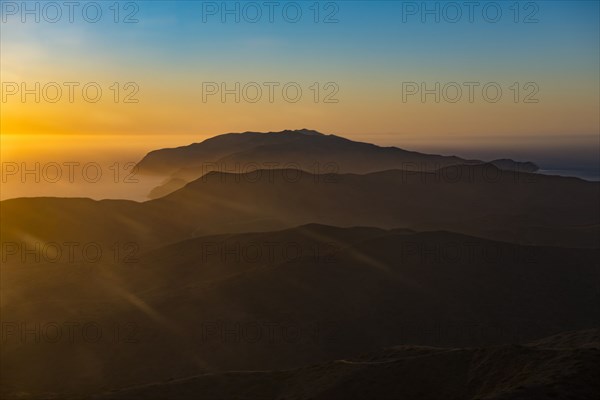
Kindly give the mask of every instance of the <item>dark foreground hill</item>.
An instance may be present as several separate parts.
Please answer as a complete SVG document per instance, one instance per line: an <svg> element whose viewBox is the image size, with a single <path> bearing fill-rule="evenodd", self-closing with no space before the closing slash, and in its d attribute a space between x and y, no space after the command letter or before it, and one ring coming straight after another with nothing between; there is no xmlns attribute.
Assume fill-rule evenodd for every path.
<svg viewBox="0 0 600 400"><path fill-rule="evenodd" d="M425 391L439 384L441 391L461 396L463 386L493 391L501 385L519 385L529 386L526 368L541 368L550 379L558 379L547 370L572 373L560 360L571 359L572 354L509 347L491 350L437 350L421 354L426 364L411 364L407 355L392 353L399 360L377 364L329 362L340 359L355 360L358 355L397 345L412 345L459 348L524 342L563 331L597 327L598 291L598 250L523 246L445 232L418 232L364 228L338 228L313 224L283 231L220 235L190 239L140 254L135 263L42 263L25 265L15 262L3 264L1 285L3 333L1 383L3 398L22 392L33 398L79 398L114 389L208 374L201 381L208 393L217 393L221 385L241 388L264 387L267 393L287 393L302 398L312 393L323 398L349 393L363 394L368 386L403 393L393 382L404 375ZM317 364L324 365L290 372L223 374L228 371L281 371ZM578 340L561 338L562 347L580 346ZM73 340L64 324L75 324ZM576 350L574 365L579 369L581 360ZM497 360L486 370L488 356ZM237 392L224 391L235 399ZM444 386L434 379L446 379Z"/></svg>
<svg viewBox="0 0 600 400"><path fill-rule="evenodd" d="M298 399L329 400L380 399L474 400L478 399L517 400L531 399L542 400L573 399L596 400L600 387L595 373L600 365L600 346L597 330L567 333L574 345L566 347L560 337L549 337L534 344L476 348L444 348L409 346L398 346L360 357L308 366L298 369L278 371L243 371L205 374L194 377L121 390L94 397L98 399L230 399ZM595 335L595 342L586 340Z"/></svg>
<svg viewBox="0 0 600 400"><path fill-rule="evenodd" d="M165 182L151 192L150 197L155 198L161 197L212 171L223 172L245 173L258 169L300 169L314 174L335 173L350 173L363 174L393 169L426 172L434 171L448 166L469 164L473 165L485 163L479 160L467 160L459 157L428 154L405 150L395 147L383 147L368 143L358 142L334 135L325 135L313 130L302 129L263 133L255 132L232 133L215 136L202 142L176 148L163 149L150 152L136 165L142 174L151 174L166 177ZM539 168L533 163L503 159L490 162L499 168L523 172L533 172Z"/></svg>

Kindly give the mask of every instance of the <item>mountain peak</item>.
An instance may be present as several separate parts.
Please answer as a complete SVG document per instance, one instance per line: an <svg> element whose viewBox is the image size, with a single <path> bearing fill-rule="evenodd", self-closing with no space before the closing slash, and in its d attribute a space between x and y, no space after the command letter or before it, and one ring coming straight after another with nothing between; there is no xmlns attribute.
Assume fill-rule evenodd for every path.
<svg viewBox="0 0 600 400"><path fill-rule="evenodd" d="M303 129L295 130L285 130L278 132L268 132L270 133L291 134L298 134L314 136L323 136L325 135L315 130L305 129L307 128L301 128Z"/></svg>

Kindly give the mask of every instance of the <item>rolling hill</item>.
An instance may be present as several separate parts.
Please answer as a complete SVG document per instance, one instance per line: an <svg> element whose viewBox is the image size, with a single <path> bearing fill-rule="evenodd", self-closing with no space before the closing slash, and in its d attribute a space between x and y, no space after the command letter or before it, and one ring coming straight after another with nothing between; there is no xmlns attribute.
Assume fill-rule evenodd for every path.
<svg viewBox="0 0 600 400"><path fill-rule="evenodd" d="M109 244L117 241L138 243L141 248L149 248L209 234L277 230L309 223L318 223L343 227L368 226L388 229L401 228L416 230L446 230L516 243L576 247L599 247L600 184L578 179L501 170L490 164L448 167L434 172L392 170L363 175L349 174L312 174L297 170L258 170L244 174L211 172L165 197L142 203L129 201L43 198L22 198L3 201L1 227L5 241L92 241Z"/></svg>
<svg viewBox="0 0 600 400"><path fill-rule="evenodd" d="M363 228L341 228L312 224L282 231L232 234L194 238L140 253L138 262L115 265L75 263L2 264L2 322L25 322L31 331L37 324L92 323L103 329L100 340L86 340L79 334L70 342L65 331L59 340L36 340L32 334L23 339L17 328L6 336L2 348L2 397L27 388L31 397L84 397L114 388L150 384L202 374L221 374L227 371L280 371L356 357L395 345L411 345L451 348L521 343L559 332L597 327L598 289L598 250L515 245L447 232L417 232ZM577 344L574 339L562 338L562 347ZM324 366L337 375L335 363ZM115 338L114 327L121 327L121 336ZM465 358L474 356L471 350L464 351ZM453 371L453 364L440 364L440 370L450 366ZM513 362L513 355L506 355L506 362Z"/></svg>

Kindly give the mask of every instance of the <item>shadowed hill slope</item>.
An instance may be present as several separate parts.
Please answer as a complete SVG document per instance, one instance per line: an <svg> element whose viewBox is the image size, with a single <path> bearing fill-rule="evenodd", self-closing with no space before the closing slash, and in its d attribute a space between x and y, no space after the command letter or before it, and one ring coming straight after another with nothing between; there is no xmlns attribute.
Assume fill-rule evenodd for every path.
<svg viewBox="0 0 600 400"><path fill-rule="evenodd" d="M575 339L582 346L560 347L560 343L553 343L554 337L542 340L547 346L536 344L482 348L443 348L404 346L387 349L371 355L309 366L299 369L279 371L246 371L206 374L190 378L122 390L94 397L98 399L216 399L374 399L384 399L473 400L480 399L511 400L532 399L547 400L576 398L582 400L595 400L600 386L593 372L600 362L600 349L597 343L588 343L583 340L594 331L570 332L570 336L583 336L582 340Z"/></svg>
<svg viewBox="0 0 600 400"><path fill-rule="evenodd" d="M596 200L600 201L600 184L583 181L575 178L562 178L504 171L488 165L450 167L431 173L391 170L364 175L342 174L315 175L295 170L260 170L245 174L210 173L172 194L149 203L150 207L167 210L190 210L184 213L187 222L212 220L221 232L236 232L277 229L314 222L338 226L374 226L388 229L398 227L420 230L442 229L527 244L565 245L575 247L597 247L599 242L598 226L600 215ZM212 233L205 230L204 224L193 227L201 234Z"/></svg>

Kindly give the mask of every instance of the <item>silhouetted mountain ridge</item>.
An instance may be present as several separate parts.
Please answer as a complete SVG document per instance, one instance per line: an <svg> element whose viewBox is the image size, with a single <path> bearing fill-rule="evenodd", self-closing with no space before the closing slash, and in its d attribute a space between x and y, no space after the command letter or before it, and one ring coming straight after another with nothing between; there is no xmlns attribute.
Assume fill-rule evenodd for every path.
<svg viewBox="0 0 600 400"><path fill-rule="evenodd" d="M263 133L255 132L233 133L216 136L202 142L176 148L156 150L147 154L137 165L141 173L161 175L166 177L164 184L153 190L151 198L161 197L182 186L184 182L194 180L211 171L244 173L257 169L271 168L275 169L288 168L300 169L314 173L354 173L361 174L392 169L398 169L423 172L460 164L481 164L485 161L464 159L456 156L447 156L421 153L394 147L382 147L374 144L354 141L335 135L326 135L313 130L304 129ZM489 162L500 168L524 172L534 172L539 168L531 162L524 163L506 159Z"/></svg>

